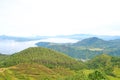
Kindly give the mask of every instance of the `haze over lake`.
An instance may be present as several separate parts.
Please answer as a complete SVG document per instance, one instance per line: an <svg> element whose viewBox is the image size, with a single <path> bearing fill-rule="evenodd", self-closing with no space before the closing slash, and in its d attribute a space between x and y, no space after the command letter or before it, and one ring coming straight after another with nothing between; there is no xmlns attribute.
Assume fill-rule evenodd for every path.
<svg viewBox="0 0 120 80"><path fill-rule="evenodd" d="M61 38L47 38L49 39L44 39L40 40L30 41L20 42L12 40L0 40L1 44L0 42L0 53L7 54L11 54L17 52L18 52L25 49L29 47L35 47L36 46L35 43L40 42L48 42L61 43L74 43L78 41L78 40L73 39Z"/></svg>

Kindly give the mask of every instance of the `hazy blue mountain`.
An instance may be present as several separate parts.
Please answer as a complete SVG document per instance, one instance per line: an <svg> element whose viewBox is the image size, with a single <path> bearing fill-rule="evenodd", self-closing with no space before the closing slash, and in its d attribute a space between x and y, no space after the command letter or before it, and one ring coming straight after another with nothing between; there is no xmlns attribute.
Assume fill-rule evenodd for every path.
<svg viewBox="0 0 120 80"><path fill-rule="evenodd" d="M2 35L0 36L0 40L9 40L22 41L28 41L37 40L51 38L63 38L72 39L81 40L92 37L96 37L100 38L104 40L109 40L120 39L120 36L111 36L99 35L85 34L75 34L71 35L64 35L50 36L41 36L27 37L16 37L12 36Z"/></svg>
<svg viewBox="0 0 120 80"><path fill-rule="evenodd" d="M109 40L120 39L120 36L114 36L104 35L100 35L86 34L75 34L71 35L63 35L57 36L55 37L68 38L80 40L92 37L96 37L100 38L104 40Z"/></svg>
<svg viewBox="0 0 120 80"><path fill-rule="evenodd" d="M66 38L75 39L80 40L91 37L95 36L96 35L86 34L75 34L71 35L59 35L55 37Z"/></svg>
<svg viewBox="0 0 120 80"><path fill-rule="evenodd" d="M43 39L47 38L49 38L45 36L41 36L31 37L17 37L11 36L1 35L0 38L0 40L8 40L21 41L30 41Z"/></svg>

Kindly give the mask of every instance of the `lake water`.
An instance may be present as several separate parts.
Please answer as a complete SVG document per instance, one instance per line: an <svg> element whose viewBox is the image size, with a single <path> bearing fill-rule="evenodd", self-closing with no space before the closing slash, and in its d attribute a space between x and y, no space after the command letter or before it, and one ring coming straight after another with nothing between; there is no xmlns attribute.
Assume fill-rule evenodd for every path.
<svg viewBox="0 0 120 80"><path fill-rule="evenodd" d="M0 53L5 54L12 54L16 52L18 52L25 49L29 47L35 47L36 46L35 43L40 42L48 42L61 43L74 43L78 41L78 40L73 39L59 38L47 38L49 39L45 39L33 41L19 42L18 42L11 40L0 40Z"/></svg>

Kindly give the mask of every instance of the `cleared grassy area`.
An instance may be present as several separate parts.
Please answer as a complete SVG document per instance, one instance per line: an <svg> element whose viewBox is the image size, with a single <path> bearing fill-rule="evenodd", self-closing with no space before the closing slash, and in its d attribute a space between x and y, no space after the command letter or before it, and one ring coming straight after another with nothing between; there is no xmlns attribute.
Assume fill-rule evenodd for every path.
<svg viewBox="0 0 120 80"><path fill-rule="evenodd" d="M115 66L113 73L117 76L115 77L119 77L120 79L120 68L116 67Z"/></svg>
<svg viewBox="0 0 120 80"><path fill-rule="evenodd" d="M120 78L112 77L113 76L109 76L107 77L111 80L120 80Z"/></svg>
<svg viewBox="0 0 120 80"><path fill-rule="evenodd" d="M94 51L103 51L103 49L99 48L89 48L89 50Z"/></svg>

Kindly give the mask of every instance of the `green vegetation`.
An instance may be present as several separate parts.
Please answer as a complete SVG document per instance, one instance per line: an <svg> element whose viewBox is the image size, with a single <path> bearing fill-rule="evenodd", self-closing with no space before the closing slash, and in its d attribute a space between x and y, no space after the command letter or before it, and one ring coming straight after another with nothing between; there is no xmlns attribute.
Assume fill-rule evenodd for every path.
<svg viewBox="0 0 120 80"><path fill-rule="evenodd" d="M9 55L1 54L0 55L0 61L4 61L8 56L9 58Z"/></svg>
<svg viewBox="0 0 120 80"><path fill-rule="evenodd" d="M103 72L107 75L114 77L120 78L120 72L119 74L120 70L120 65L119 67L120 63L120 58L116 57L109 56L105 54L101 54L103 55L100 55L88 61L87 64L90 70L91 69L95 69L93 70L97 69L101 70Z"/></svg>
<svg viewBox="0 0 120 80"><path fill-rule="evenodd" d="M43 42L39 42L41 43L37 43L36 45L48 48L61 52L65 54L74 58L81 59L90 59L98 55L99 54L100 54L104 51L101 50L97 51L99 50L94 50L94 51L88 48L83 47L79 47L73 46L70 44L59 44L53 43Z"/></svg>
<svg viewBox="0 0 120 80"><path fill-rule="evenodd" d="M34 64L25 64L27 63L23 64L23 63L15 66L13 66L6 68L1 68L0 71L0 80L92 80L93 77L94 79L94 75L96 79L97 77L97 80L100 80L104 78L106 80L107 80L106 76L99 72L96 72L96 71L87 75L82 71L84 70L77 71L77 72L73 70L71 70L67 68L58 67L53 69L51 69L42 65Z"/></svg>
<svg viewBox="0 0 120 80"><path fill-rule="evenodd" d="M112 65L111 59L112 61L111 57L112 59L112 57L105 54L101 54L103 55L96 56L96 57L92 59L87 62L89 67L94 69L97 68L106 67Z"/></svg>
<svg viewBox="0 0 120 80"><path fill-rule="evenodd" d="M7 67L19 64L20 63L35 63L42 64L50 68L53 68L57 66L69 67L71 69L81 69L86 66L80 61L77 61L74 59L61 53L48 49L40 47L31 47L33 48L29 48L17 53L10 56L0 63L0 66L3 67Z"/></svg>
<svg viewBox="0 0 120 80"><path fill-rule="evenodd" d="M72 58L83 59L91 59L98 55L103 54L101 53L105 53L112 56L120 56L120 40L115 40L105 41L101 39L94 37L90 38L88 38L81 41L76 42L78 43L68 44L69 43L65 44L50 43L48 42L39 42L35 44L38 46L40 46L48 48L64 53L69 56L74 57Z"/></svg>
<svg viewBox="0 0 120 80"><path fill-rule="evenodd" d="M87 61L83 62L79 60L77 60L64 54L50 49L39 47L32 47L27 49L26 49L17 53L8 56L6 55L0 55L1 60L0 63L0 80L120 80L120 57L115 57L104 54L99 55Z"/></svg>
<svg viewBox="0 0 120 80"><path fill-rule="evenodd" d="M101 39L94 37L90 38L88 38L78 42L72 45L77 46L82 46L89 47L102 48L106 47L108 45L107 41L105 41Z"/></svg>

